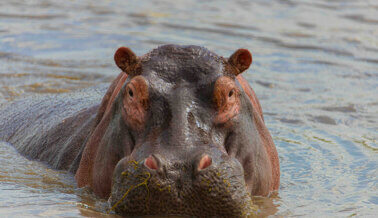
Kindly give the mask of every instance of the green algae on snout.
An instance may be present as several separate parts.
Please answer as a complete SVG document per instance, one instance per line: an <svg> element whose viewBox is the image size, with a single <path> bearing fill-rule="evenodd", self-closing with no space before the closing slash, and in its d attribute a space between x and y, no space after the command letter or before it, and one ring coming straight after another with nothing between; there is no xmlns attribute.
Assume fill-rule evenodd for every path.
<svg viewBox="0 0 378 218"><path fill-rule="evenodd" d="M125 216L156 215L171 215L194 216L200 217L224 215L231 217L254 217L258 210L257 206L253 204L250 194L246 191L244 182L241 177L229 177L226 171L215 169L203 175L198 175L194 178L185 177L185 172L181 176L182 181L177 183L175 180L166 180L166 178L160 178L155 171L150 172L143 167L140 162L130 161L125 169L118 176L114 175L114 181L111 196L109 200L110 206L108 213L114 212Z"/></svg>
<svg viewBox="0 0 378 218"><path fill-rule="evenodd" d="M144 185L149 193L148 185L148 181L151 177L151 174L149 172L145 172L145 176L146 175L148 176L140 183L136 185L132 186L128 189L127 190L121 198L109 209L108 213L109 213L115 209L127 196L132 190ZM126 171L122 173L123 176L127 176L130 174ZM141 178L142 175L137 175L135 176ZM146 203L148 200L147 198ZM149 194L148 195L149 197Z"/></svg>

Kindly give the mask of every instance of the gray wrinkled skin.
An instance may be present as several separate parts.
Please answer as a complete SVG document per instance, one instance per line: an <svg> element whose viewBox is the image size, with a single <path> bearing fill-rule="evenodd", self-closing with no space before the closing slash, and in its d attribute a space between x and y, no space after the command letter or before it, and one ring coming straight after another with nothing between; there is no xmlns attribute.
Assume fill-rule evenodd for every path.
<svg viewBox="0 0 378 218"><path fill-rule="evenodd" d="M81 156L81 151L93 125L97 109L106 90L107 85L100 85L96 87L85 89L72 93L39 95L15 101L9 104L0 105L0 141L6 141L14 145L19 152L31 159L39 160L44 162L56 169L68 170L73 173L76 172Z"/></svg>

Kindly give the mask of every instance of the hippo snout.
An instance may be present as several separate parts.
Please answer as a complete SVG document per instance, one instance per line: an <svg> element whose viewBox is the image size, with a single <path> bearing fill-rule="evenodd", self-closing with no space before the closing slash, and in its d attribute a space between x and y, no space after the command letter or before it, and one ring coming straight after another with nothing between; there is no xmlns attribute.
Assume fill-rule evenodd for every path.
<svg viewBox="0 0 378 218"><path fill-rule="evenodd" d="M113 175L113 181L111 195L109 202L112 210L120 214L135 215L183 215L200 217L213 216L227 216L238 217L245 216L252 213L253 209L251 199L247 192L245 182L243 178L243 169L238 161L224 154L206 152L190 157L186 157L186 161L170 159L158 154L152 154L137 161L126 158L122 159L117 165Z"/></svg>

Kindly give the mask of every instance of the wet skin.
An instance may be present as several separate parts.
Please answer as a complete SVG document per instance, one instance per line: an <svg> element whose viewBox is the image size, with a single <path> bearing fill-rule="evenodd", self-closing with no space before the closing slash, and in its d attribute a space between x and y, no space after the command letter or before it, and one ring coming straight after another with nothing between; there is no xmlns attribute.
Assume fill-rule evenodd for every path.
<svg viewBox="0 0 378 218"><path fill-rule="evenodd" d="M246 216L253 213L250 195L268 195L279 188L279 167L278 156L272 139L264 123L261 107L252 89L241 74L247 70L252 62L252 56L247 49L239 49L228 58L221 57L203 47L191 46L164 45L138 58L129 48L122 47L117 50L114 57L117 65L122 71L109 87L100 105L96 101L100 96L91 92L87 103L83 97L74 104L66 115L57 116L55 109L62 110L65 104L50 106L43 100L15 102L3 111L9 116L0 117L1 127L0 139L11 142L20 152L29 157L47 162L55 168L69 170L74 173L79 187L89 186L99 197L109 198L110 210L123 215L165 215L214 216ZM46 110L37 117L31 112ZM25 110L29 111L21 121L20 117ZM53 121L49 124L45 124L49 120Z"/></svg>

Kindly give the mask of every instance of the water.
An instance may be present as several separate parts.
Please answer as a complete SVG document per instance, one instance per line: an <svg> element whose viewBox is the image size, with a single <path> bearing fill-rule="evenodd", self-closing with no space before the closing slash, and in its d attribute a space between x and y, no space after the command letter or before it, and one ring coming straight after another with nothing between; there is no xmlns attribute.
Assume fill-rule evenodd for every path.
<svg viewBox="0 0 378 218"><path fill-rule="evenodd" d="M281 185L278 196L269 198L259 198L255 200L261 209L260 215L269 214L277 216L373 216L378 214L378 133L378 2L373 0L333 1L288 0L228 1L142 1L105 0L55 1L51 0L33 1L12 0L0 2L0 105L30 95L69 92L102 83L109 83L119 72L113 61L114 51L121 46L128 46L140 55L161 44L169 43L201 45L227 57L240 47L247 48L253 53L253 64L251 70L244 74L255 90L264 110L266 123L272 134L278 150L281 164ZM12 216L104 216L104 201L99 200L87 190L77 189L72 175L65 172L55 171L40 163L28 160L19 155L7 144L0 143L0 215Z"/></svg>

